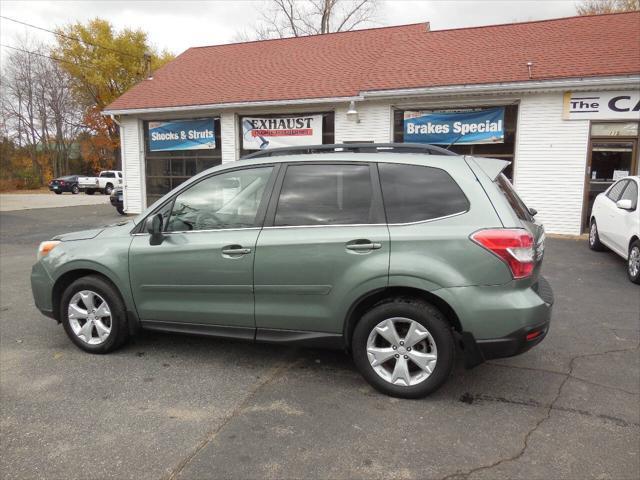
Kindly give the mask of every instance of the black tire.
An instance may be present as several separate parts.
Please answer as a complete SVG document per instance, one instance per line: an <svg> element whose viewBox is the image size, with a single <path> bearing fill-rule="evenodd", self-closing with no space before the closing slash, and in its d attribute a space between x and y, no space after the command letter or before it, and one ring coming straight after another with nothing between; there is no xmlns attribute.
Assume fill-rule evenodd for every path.
<svg viewBox="0 0 640 480"><path fill-rule="evenodd" d="M589 238L589 249L596 251L605 251L606 247L600 241L596 222L595 218L592 218L590 223Z"/></svg>
<svg viewBox="0 0 640 480"><path fill-rule="evenodd" d="M58 195L62 194L62 191L57 190L55 191L53 192Z"/></svg>
<svg viewBox="0 0 640 480"><path fill-rule="evenodd" d="M122 215L126 215L124 209L121 207L117 207L116 209L118 213L118 214Z"/></svg>
<svg viewBox="0 0 640 480"><path fill-rule="evenodd" d="M113 185L111 184L107 184L104 189L103 194L107 195L111 195L111 194L113 190Z"/></svg>
<svg viewBox="0 0 640 480"><path fill-rule="evenodd" d="M60 304L60 318L66 333L73 343L81 349L90 353L101 354L109 353L124 344L128 338L128 327L125 307L120 295L114 286L103 278L99 276L90 275L76 280L65 289ZM68 315L68 306L73 296L83 290L90 290L98 294L108 303L111 315L110 320L111 330L108 337L103 343L96 345L91 345L85 342L76 335L71 327Z"/></svg>
<svg viewBox="0 0 640 480"><path fill-rule="evenodd" d="M627 273L630 281L636 284L640 284L640 267L635 268L635 273L632 273L632 266L631 264L633 255L636 254L636 258L640 258L640 240L634 240L631 244L629 248L627 269Z"/></svg>
<svg viewBox="0 0 640 480"><path fill-rule="evenodd" d="M88 195L92 195L96 192L92 189L86 189L85 192Z"/></svg>
<svg viewBox="0 0 640 480"><path fill-rule="evenodd" d="M435 391L443 385L450 376L454 366L456 350L450 324L442 313L431 304L417 299L395 298L376 305L364 315L356 326L352 340L352 353L355 364L362 375L372 386L381 392L391 396L411 399L422 398ZM411 386L406 386L393 384L379 376L369 362L367 352L367 341L371 332L381 321L395 317L403 317L417 322L426 328L433 338L437 351L437 361L432 373L418 384Z"/></svg>
<svg viewBox="0 0 640 480"><path fill-rule="evenodd" d="M79 193L79 187L76 185L74 185L71 190L71 193L74 194L74 195Z"/></svg>

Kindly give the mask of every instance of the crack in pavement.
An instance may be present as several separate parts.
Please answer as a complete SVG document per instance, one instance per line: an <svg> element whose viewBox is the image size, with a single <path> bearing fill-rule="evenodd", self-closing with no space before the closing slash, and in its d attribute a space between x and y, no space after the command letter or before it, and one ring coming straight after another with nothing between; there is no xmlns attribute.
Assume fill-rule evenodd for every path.
<svg viewBox="0 0 640 480"><path fill-rule="evenodd" d="M555 404L559 399L565 384L571 378L575 363L579 359L596 356L606 355L614 353L626 352L640 349L640 344L632 348L619 349L587 354L583 354L572 357L569 363L569 371L565 373L565 377L559 386L555 396L551 403L546 408L546 412L525 435L522 448L515 454L509 457L500 459L488 465L483 465L471 469L465 472L456 472L445 476L440 480L467 480L469 476L481 471L492 469L504 463L517 460L523 456L529 445L529 440L532 435L544 422L550 418L552 410L555 408Z"/></svg>
<svg viewBox="0 0 640 480"><path fill-rule="evenodd" d="M205 448L210 442L214 440L218 433L234 419L240 415L247 407L250 402L261 389L271 383L283 373L297 365L302 360L302 358L286 361L295 355L290 353L285 359L272 368L263 381L259 383L252 389L241 403L224 419L220 425L208 432L204 439L196 446L194 450L181 461L171 472L166 480L175 480L189 463L195 458L197 454Z"/></svg>
<svg viewBox="0 0 640 480"><path fill-rule="evenodd" d="M640 391L631 391L618 387L599 383L565 372L537 368L503 364L490 362L484 362L487 365L495 366L505 368L518 369L535 371L563 376L570 375L572 379L595 386L618 391L632 395L639 395ZM631 350L635 349L635 347L630 349Z"/></svg>

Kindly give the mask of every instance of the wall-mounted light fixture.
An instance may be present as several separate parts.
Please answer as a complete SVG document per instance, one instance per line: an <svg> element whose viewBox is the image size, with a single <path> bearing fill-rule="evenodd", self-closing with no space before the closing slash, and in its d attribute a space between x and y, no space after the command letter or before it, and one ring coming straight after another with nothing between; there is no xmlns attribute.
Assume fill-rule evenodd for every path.
<svg viewBox="0 0 640 480"><path fill-rule="evenodd" d="M533 78L533 71L532 73L533 65L534 65L532 61L528 61L526 65L527 65L528 73L529 80Z"/></svg>
<svg viewBox="0 0 640 480"><path fill-rule="evenodd" d="M359 113L356 108L355 101L351 101L349 105L349 108L346 113L347 119L356 123L359 123L360 121L359 117Z"/></svg>

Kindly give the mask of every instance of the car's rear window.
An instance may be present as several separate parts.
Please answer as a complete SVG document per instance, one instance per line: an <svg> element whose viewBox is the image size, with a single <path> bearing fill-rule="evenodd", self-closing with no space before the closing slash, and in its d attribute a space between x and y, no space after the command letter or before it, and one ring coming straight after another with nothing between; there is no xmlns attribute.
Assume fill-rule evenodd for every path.
<svg viewBox="0 0 640 480"><path fill-rule="evenodd" d="M495 183L503 194L519 219L527 221L533 221L533 218L528 209L524 203L515 191L511 183L504 174L501 174L496 178Z"/></svg>
<svg viewBox="0 0 640 480"><path fill-rule="evenodd" d="M424 221L464 212L469 209L469 202L461 189L451 176L444 170L437 168L422 166L402 164L379 163L379 170L384 202L388 223L408 223Z"/></svg>

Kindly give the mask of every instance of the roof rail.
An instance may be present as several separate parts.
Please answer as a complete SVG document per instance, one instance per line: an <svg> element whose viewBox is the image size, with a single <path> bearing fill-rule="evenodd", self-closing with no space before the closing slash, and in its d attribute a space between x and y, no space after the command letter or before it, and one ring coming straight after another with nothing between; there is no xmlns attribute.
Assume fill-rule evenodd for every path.
<svg viewBox="0 0 640 480"><path fill-rule="evenodd" d="M278 148L263 150L243 156L242 159L249 159L285 155L295 155L317 153L352 152L357 153L374 153L383 152L406 153L418 153L436 155L445 155L456 156L457 154L438 146L426 144L404 143L348 143L346 144L330 144L303 146L298 146Z"/></svg>

